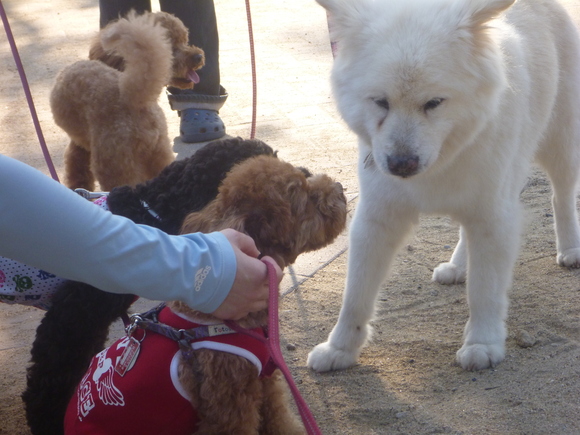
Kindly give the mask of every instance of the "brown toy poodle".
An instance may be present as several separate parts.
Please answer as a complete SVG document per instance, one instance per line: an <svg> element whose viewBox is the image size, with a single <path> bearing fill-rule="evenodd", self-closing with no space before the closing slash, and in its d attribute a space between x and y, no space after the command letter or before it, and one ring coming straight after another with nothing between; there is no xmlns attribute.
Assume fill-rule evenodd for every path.
<svg viewBox="0 0 580 435"><path fill-rule="evenodd" d="M50 103L55 122L66 131L71 141L65 152L65 171L66 185L71 188L95 189L95 177L103 191L120 185L135 185L154 177L175 158L171 148L165 116L157 101L164 87L169 84L183 88L191 88L199 79L195 71L204 65L204 55L201 49L188 45L188 31L181 21L172 15L162 12L137 15L133 13L110 24L100 31L91 48L91 60L77 62L60 72L50 96Z"/></svg>
<svg viewBox="0 0 580 435"><path fill-rule="evenodd" d="M262 341L232 331L211 315L199 313L178 302L171 302L165 307L136 319L132 333L98 354L93 360L70 403L65 421L65 433L78 433L89 427L101 433L121 433L124 427L131 433L230 434L302 434L306 430L290 409L287 385L280 371L269 364L269 355ZM315 175L270 156L259 156L247 160L234 167L221 185L217 198L201 211L188 215L181 232L212 231L233 228L251 235L262 254L272 256L282 268L294 262L299 254L321 248L332 242L345 227L347 208L342 186L325 175ZM237 323L261 335L269 313L265 310L251 314Z"/></svg>

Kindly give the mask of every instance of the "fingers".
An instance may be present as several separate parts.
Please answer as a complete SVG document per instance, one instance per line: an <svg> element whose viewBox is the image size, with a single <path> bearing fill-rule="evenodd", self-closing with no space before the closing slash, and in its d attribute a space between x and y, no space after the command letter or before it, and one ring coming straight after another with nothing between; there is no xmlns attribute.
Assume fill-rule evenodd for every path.
<svg viewBox="0 0 580 435"><path fill-rule="evenodd" d="M268 285L264 284L260 287L258 292L261 296L257 297L254 295L240 294L240 292L233 289L226 299L218 309L212 313L217 318L231 320L238 320L253 312L256 312L264 310L268 308L268 289L267 291Z"/></svg>
<svg viewBox="0 0 580 435"><path fill-rule="evenodd" d="M230 292L222 304L213 314L218 318L237 320L244 317L250 313L264 310L268 307L269 289L269 283L268 268L264 262L271 264L276 274L276 282L280 283L283 276L283 271L273 258L266 256L261 261L257 259L259 252L252 238L244 234L231 229L227 229L222 231L234 248L237 264L236 276Z"/></svg>
<svg viewBox="0 0 580 435"><path fill-rule="evenodd" d="M256 258L260 255L260 253L255 244L254 240L250 237L244 234L240 233L240 243L239 247L242 252L249 256Z"/></svg>
<svg viewBox="0 0 580 435"><path fill-rule="evenodd" d="M224 319L239 319L245 316L249 313L263 310L268 307L269 282L266 264L254 257L248 255L240 250L234 240L233 244L236 255L237 268L234 282L227 297L217 310L213 313L216 317ZM234 239L238 240L237 234L230 234Z"/></svg>
<svg viewBox="0 0 580 435"><path fill-rule="evenodd" d="M254 240L249 236L245 234L232 229L226 229L221 231L229 240L231 244L235 246L247 255L256 258L260 255L260 253L255 244Z"/></svg>
<svg viewBox="0 0 580 435"><path fill-rule="evenodd" d="M268 301L267 299L265 300L257 301L252 304L248 310L248 311L242 314L238 315L233 318L234 320L238 320L245 317L251 313L254 313L266 310L268 307Z"/></svg>

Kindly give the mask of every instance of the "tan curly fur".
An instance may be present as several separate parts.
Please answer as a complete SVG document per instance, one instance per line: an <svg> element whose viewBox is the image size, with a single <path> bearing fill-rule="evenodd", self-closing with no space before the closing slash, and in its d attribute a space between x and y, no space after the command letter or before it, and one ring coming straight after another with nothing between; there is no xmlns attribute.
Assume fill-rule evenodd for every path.
<svg viewBox="0 0 580 435"><path fill-rule="evenodd" d="M182 22L173 15L165 12L160 12L151 13L154 23L162 26L167 32L166 36L170 41L173 53L172 75L168 83L168 85L184 89L192 89L195 85L188 77L191 71L199 69L203 64L205 59L203 58L200 66L199 55L205 56L203 52L200 48L188 45L188 30ZM120 71L124 70L125 64L123 57L113 52L107 51L103 48L99 34L92 40L89 52L89 60L98 60Z"/></svg>
<svg viewBox="0 0 580 435"><path fill-rule="evenodd" d="M294 262L299 254L318 249L332 242L345 227L346 215L346 202L341 185L325 175L310 176L302 170L271 156L261 156L247 160L233 168L224 181L215 200L200 212L190 214L185 220L182 233L201 231L206 232L234 228L253 237L260 252L273 257L282 268ZM257 378L255 366L242 357L201 348L190 362L181 361L180 380L193 399L192 404L202 418L196 434L304 434L305 430L290 408L288 387L280 371L276 370L271 378ZM246 317L238 322L241 326L250 328L267 325L267 310ZM193 319L207 320L213 317L192 310L183 303L171 302L170 308Z"/></svg>
<svg viewBox="0 0 580 435"><path fill-rule="evenodd" d="M110 24L100 31L91 48L91 60L76 62L59 73L50 96L50 103L55 122L69 135L71 141L65 152L65 173L66 185L71 188L82 187L94 191L96 178L103 191L119 185L136 185L154 177L175 158L171 148L165 116L157 101L164 87L168 84L191 89L195 70L204 66L204 55L202 49L187 45L188 32L182 22L172 15L160 12L137 15L133 13Z"/></svg>

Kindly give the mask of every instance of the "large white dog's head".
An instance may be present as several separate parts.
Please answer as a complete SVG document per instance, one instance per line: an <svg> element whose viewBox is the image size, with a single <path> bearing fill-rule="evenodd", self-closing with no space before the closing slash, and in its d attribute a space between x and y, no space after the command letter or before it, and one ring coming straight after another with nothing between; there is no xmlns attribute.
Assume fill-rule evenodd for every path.
<svg viewBox="0 0 580 435"><path fill-rule="evenodd" d="M436 166L443 167L464 147L470 143L489 117L494 115L498 108L501 94L507 87L507 79L494 27L503 24L491 21L512 4L515 0L317 0L330 13L331 39L339 44L332 74L333 91L343 118L361 139L361 146L367 146L376 164L383 172L401 177L415 176Z"/></svg>

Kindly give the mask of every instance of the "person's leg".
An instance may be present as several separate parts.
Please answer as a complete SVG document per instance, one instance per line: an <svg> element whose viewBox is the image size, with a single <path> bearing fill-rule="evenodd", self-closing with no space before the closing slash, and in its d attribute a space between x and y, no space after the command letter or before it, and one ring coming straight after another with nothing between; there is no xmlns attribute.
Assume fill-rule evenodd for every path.
<svg viewBox="0 0 580 435"><path fill-rule="evenodd" d="M160 0L161 10L173 14L182 21L189 30L189 43L202 48L205 53L205 66L197 71L201 81L191 90L183 90L171 87L168 96L171 107L179 112L181 118L180 127L181 139L185 142L201 142L217 139L225 135L225 128L223 122L219 117L218 112L227 99L227 93L220 83L219 56L219 40L215 10L213 0Z"/></svg>
<svg viewBox="0 0 580 435"><path fill-rule="evenodd" d="M151 7L150 0L99 0L100 20L100 27L103 28L111 21L118 19L118 18L126 15L131 9L135 9L140 14L146 11L150 11Z"/></svg>

